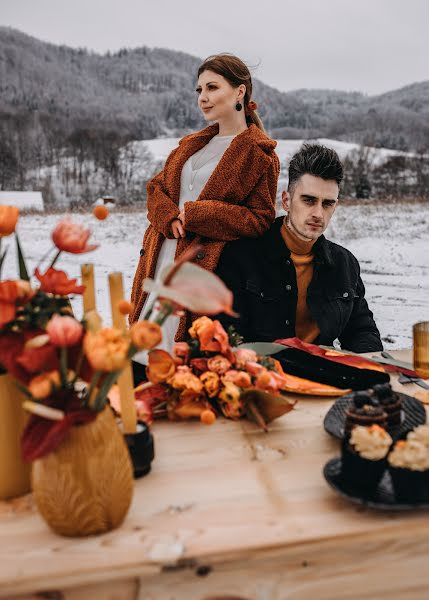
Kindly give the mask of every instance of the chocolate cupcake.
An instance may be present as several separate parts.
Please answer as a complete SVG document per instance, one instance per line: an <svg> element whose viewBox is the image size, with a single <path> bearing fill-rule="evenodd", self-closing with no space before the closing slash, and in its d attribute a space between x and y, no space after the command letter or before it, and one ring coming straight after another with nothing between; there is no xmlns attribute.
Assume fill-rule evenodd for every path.
<svg viewBox="0 0 429 600"><path fill-rule="evenodd" d="M392 443L392 439L386 430L378 425L372 425L368 427L357 425L352 430L349 440L343 440L342 453L342 461L341 472L344 482L360 494L371 495L374 493L380 481L387 466L387 462L386 458Z"/></svg>
<svg viewBox="0 0 429 600"><path fill-rule="evenodd" d="M391 385L388 383L374 385L373 389L374 397L378 400L381 406L387 414L387 423L388 427L400 425L401 421L401 417L402 401L399 395L393 391Z"/></svg>
<svg viewBox="0 0 429 600"><path fill-rule="evenodd" d="M346 436L350 434L351 430L358 425L363 426L378 425L383 428L387 428L387 414L375 398L366 392L362 391L353 393L353 404L347 411L346 409L345 428Z"/></svg>
<svg viewBox="0 0 429 600"><path fill-rule="evenodd" d="M410 439L407 436L407 440L401 440L396 443L392 451L388 456L388 463L396 500L400 502L408 502L412 503L425 502L429 501L429 447L417 439Z"/></svg>

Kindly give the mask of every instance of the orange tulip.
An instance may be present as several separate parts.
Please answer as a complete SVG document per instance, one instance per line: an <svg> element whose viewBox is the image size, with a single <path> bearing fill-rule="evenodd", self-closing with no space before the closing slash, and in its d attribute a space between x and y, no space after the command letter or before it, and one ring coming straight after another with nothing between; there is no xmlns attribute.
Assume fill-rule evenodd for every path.
<svg viewBox="0 0 429 600"><path fill-rule="evenodd" d="M3 281L0 281L0 328L14 319L16 315L18 304L24 304L32 297L33 291L28 281L21 280L7 280Z"/></svg>
<svg viewBox="0 0 429 600"><path fill-rule="evenodd" d="M52 240L59 250L75 254L85 253L94 250L98 247L98 244L87 245L87 243L90 236L90 230L79 224L72 223L71 220L66 218L59 222L52 233Z"/></svg>
<svg viewBox="0 0 429 600"><path fill-rule="evenodd" d="M9 235L15 231L17 222L19 217L19 210L16 206L0 205L0 237L4 237Z"/></svg>
<svg viewBox="0 0 429 600"><path fill-rule="evenodd" d="M159 344L162 340L162 332L160 327L158 324L144 320L134 323L130 328L130 335L132 343L138 350L150 350Z"/></svg>
<svg viewBox="0 0 429 600"><path fill-rule="evenodd" d="M35 274L36 278L40 281L41 285L40 288L45 292L57 295L82 294L85 290L85 286L81 285L76 285L77 279L69 279L67 275L64 271L54 269L52 266L42 275L38 269L36 269Z"/></svg>
<svg viewBox="0 0 429 600"><path fill-rule="evenodd" d="M120 370L124 368L127 362L127 356L129 348L129 342L125 337L121 330L113 328L105 328L95 332L88 331L84 338L84 348L85 354L92 368L97 371L110 372Z"/></svg>
<svg viewBox="0 0 429 600"><path fill-rule="evenodd" d="M176 370L176 365L172 356L167 352L163 350L152 350L149 354L149 362L146 373L148 380L153 383L163 383L173 376Z"/></svg>
<svg viewBox="0 0 429 600"><path fill-rule="evenodd" d="M251 387L252 383L250 375L245 371L229 370L223 375L222 380L224 383L229 381L241 388L246 388Z"/></svg>

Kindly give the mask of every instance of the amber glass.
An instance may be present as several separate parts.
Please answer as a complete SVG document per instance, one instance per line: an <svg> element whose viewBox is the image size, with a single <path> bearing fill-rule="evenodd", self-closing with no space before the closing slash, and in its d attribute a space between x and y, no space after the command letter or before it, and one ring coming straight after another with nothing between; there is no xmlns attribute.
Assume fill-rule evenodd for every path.
<svg viewBox="0 0 429 600"><path fill-rule="evenodd" d="M413 355L414 369L421 378L429 378L429 321L424 322L416 323L413 327Z"/></svg>

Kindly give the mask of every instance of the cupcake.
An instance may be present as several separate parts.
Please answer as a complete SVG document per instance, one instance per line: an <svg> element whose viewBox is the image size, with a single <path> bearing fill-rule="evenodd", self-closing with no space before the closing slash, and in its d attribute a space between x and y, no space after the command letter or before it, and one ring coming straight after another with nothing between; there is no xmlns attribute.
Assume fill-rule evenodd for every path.
<svg viewBox="0 0 429 600"><path fill-rule="evenodd" d="M342 449L342 461L341 472L344 481L353 488L366 495L370 495L374 493L387 466L386 458L392 443L392 438L386 430L378 425L364 426L356 425L352 430L349 439L344 439Z"/></svg>
<svg viewBox="0 0 429 600"><path fill-rule="evenodd" d="M357 425L364 426L368 426L376 424L383 428L387 428L387 415L376 399L371 396L366 392L362 391L353 393L353 405L345 412L345 430L346 434L350 434L351 430Z"/></svg>
<svg viewBox="0 0 429 600"><path fill-rule="evenodd" d="M423 502L429 500L429 446L424 444L421 440L415 439L415 435L410 439L411 432L408 436L406 440L401 440L397 442L388 457L388 463L396 500L400 502Z"/></svg>
<svg viewBox="0 0 429 600"><path fill-rule="evenodd" d="M402 401L399 395L393 391L391 386L388 382L383 384L378 384L373 387L373 392L374 396L379 402L381 406L387 415L387 423L388 427L400 425L401 421L401 415Z"/></svg>
<svg viewBox="0 0 429 600"><path fill-rule="evenodd" d="M407 434L407 440L415 440L420 442L424 445L429 448L429 425L421 425L417 427L412 431Z"/></svg>

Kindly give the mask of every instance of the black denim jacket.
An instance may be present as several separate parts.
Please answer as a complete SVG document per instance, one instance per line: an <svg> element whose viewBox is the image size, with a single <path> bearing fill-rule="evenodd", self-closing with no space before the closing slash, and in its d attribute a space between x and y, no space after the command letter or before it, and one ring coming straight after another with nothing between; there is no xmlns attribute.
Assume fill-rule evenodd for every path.
<svg viewBox="0 0 429 600"><path fill-rule="evenodd" d="M284 217L278 217L266 234L257 239L241 239L227 244L222 254L216 272L234 293L234 308L240 315L239 319L233 319L224 315L217 316L224 326L233 324L246 341L271 341L295 336L295 322L297 298L297 285L295 268L290 257L290 251L285 244L280 232ZM314 343L330 345L338 338L343 348L358 352L377 351L383 349L378 329L364 296L365 290L360 274L360 268L357 259L347 250L321 236L313 247L315 257L313 275L307 291L307 303L310 313L320 328L320 334Z"/></svg>

